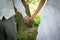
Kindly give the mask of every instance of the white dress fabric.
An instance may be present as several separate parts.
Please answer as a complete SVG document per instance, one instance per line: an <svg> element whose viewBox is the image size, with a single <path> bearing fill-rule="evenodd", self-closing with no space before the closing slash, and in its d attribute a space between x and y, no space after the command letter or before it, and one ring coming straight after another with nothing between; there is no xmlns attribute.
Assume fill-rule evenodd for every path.
<svg viewBox="0 0 60 40"><path fill-rule="evenodd" d="M36 40L60 40L60 8L59 10L60 4L59 5L60 1L60 0L47 0L47 3L43 9L41 13L40 19L42 19L40 21L42 22L39 24L37 37L36 36Z"/></svg>

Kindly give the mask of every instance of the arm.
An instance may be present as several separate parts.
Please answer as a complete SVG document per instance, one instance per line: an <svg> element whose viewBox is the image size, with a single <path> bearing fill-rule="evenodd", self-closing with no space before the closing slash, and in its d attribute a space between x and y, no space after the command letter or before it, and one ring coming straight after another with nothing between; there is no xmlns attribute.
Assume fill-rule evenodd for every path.
<svg viewBox="0 0 60 40"><path fill-rule="evenodd" d="M27 16L25 10L25 8L22 2L20 1L22 0L14 0L14 4L17 9L23 16L23 17Z"/></svg>
<svg viewBox="0 0 60 40"><path fill-rule="evenodd" d="M14 4L16 8L22 15L25 22L29 22L29 18L26 13L25 10L25 8L22 2L20 1L22 0L14 0Z"/></svg>
<svg viewBox="0 0 60 40"><path fill-rule="evenodd" d="M33 20L39 11L39 9L40 11L43 6L45 2L45 0L41 0L37 8L33 14L30 18L32 20Z"/></svg>

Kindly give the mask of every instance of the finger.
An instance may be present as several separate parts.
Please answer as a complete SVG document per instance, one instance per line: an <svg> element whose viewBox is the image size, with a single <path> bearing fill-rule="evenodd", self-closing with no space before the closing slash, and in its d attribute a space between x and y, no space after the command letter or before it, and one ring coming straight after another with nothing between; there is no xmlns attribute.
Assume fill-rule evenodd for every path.
<svg viewBox="0 0 60 40"><path fill-rule="evenodd" d="M29 19L25 21L28 23L29 21Z"/></svg>
<svg viewBox="0 0 60 40"><path fill-rule="evenodd" d="M30 21L32 21L33 20L30 16Z"/></svg>
<svg viewBox="0 0 60 40"><path fill-rule="evenodd" d="M25 24L27 22L25 18L24 20Z"/></svg>

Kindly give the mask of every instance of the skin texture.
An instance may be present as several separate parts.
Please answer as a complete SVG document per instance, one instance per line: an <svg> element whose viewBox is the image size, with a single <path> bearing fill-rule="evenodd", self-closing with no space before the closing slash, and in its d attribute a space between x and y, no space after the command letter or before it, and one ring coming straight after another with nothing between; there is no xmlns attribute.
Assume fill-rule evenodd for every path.
<svg viewBox="0 0 60 40"><path fill-rule="evenodd" d="M28 23L30 19L29 20L29 16L26 16L23 18L25 23Z"/></svg>
<svg viewBox="0 0 60 40"><path fill-rule="evenodd" d="M32 21L35 17L39 11L40 11L44 4L46 0L41 0L39 3L39 4L37 8L33 14L30 18L30 21Z"/></svg>

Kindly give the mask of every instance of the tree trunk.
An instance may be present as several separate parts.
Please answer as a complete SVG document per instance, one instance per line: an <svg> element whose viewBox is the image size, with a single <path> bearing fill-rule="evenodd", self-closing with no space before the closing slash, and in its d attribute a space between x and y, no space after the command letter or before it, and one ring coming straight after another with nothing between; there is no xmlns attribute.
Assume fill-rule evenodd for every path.
<svg viewBox="0 0 60 40"><path fill-rule="evenodd" d="M29 24L25 24L23 18L23 16L19 13L15 7L14 6L16 14L15 15L16 22L17 26L17 30L18 34L17 33L18 37L18 40L26 40L21 38L25 38L25 32L26 26ZM30 15L29 5L24 1L26 0L22 0L23 3L26 9L26 12L29 17ZM23 37L21 36L24 35Z"/></svg>
<svg viewBox="0 0 60 40"><path fill-rule="evenodd" d="M25 6L27 15L30 16L31 16L30 13L30 11L28 1L30 0L22 0L23 5Z"/></svg>
<svg viewBox="0 0 60 40"><path fill-rule="evenodd" d="M24 28L26 27L26 24L24 23L22 15L16 10L16 7L15 10L16 14L15 17L18 29L19 32L22 26L23 29ZM24 1L26 0L21 0L26 9L26 12L29 17L30 15L29 5Z"/></svg>

